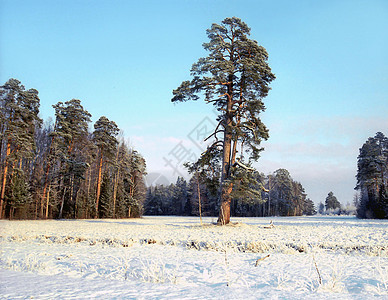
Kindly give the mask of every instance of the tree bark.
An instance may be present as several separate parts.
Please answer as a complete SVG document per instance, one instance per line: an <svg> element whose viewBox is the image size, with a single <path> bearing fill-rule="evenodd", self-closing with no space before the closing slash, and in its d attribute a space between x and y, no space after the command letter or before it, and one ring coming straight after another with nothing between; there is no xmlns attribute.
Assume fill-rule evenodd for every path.
<svg viewBox="0 0 388 300"><path fill-rule="evenodd" d="M47 157L47 163L45 175L45 180L42 197L43 197L41 200L41 216L43 219L43 212L44 200L45 202L47 188L49 184L49 174L51 166L50 163L49 158L50 160L50 156L52 153L52 147L54 140L54 135L51 139L51 141L49 151ZM48 203L47 200L46 202ZM47 216L47 213L46 214Z"/></svg>
<svg viewBox="0 0 388 300"><path fill-rule="evenodd" d="M199 175L197 172L197 185L198 201L199 208L200 222L201 226L203 225L202 220L202 212L201 197L200 188Z"/></svg>
<svg viewBox="0 0 388 300"><path fill-rule="evenodd" d="M97 187L96 204L95 211L96 209L96 214L95 218L98 218L98 209L100 194L101 190L102 172L103 156L101 152L100 157L100 159L98 169L98 174Z"/></svg>
<svg viewBox="0 0 388 300"><path fill-rule="evenodd" d="M50 191L50 187L49 185L46 199L46 209L45 218L48 219L48 213L49 203Z"/></svg>
<svg viewBox="0 0 388 300"><path fill-rule="evenodd" d="M63 214L63 208L65 199L66 187L64 187L64 191L62 197L60 210L59 215L59 217L57 218L61 219Z"/></svg>
<svg viewBox="0 0 388 300"><path fill-rule="evenodd" d="M69 200L71 205L72 203L74 198L73 193L74 195L74 174L72 174L70 178L70 195ZM75 201L74 210L74 218L76 218L76 203Z"/></svg>
<svg viewBox="0 0 388 300"><path fill-rule="evenodd" d="M114 183L113 200L113 218L115 218L116 207L117 191L118 187L119 173L119 168L115 177Z"/></svg>
<svg viewBox="0 0 388 300"><path fill-rule="evenodd" d="M218 219L217 223L221 225L227 225L230 221L230 213L231 197L230 195L232 191L233 185L232 183L225 183L230 177L231 158L232 142L232 135L231 128L233 116L232 115L232 97L233 91L231 83L228 88L228 100L227 105L224 136L223 149L222 173L221 178L221 205Z"/></svg>
<svg viewBox="0 0 388 300"><path fill-rule="evenodd" d="M0 219L2 219L4 215L5 207L4 198L5 200L5 190L7 178L8 168L8 163L7 159L10 154L11 150L11 147L10 140L8 140L7 145L6 155L5 160L5 164L3 174L2 187L0 199Z"/></svg>
<svg viewBox="0 0 388 300"><path fill-rule="evenodd" d="M10 207L10 214L9 219L12 220L14 215L14 212L15 208L14 207Z"/></svg>
<svg viewBox="0 0 388 300"><path fill-rule="evenodd" d="M118 160L119 153L120 147L120 146L117 147L116 160L117 168L117 172L115 176L114 184L113 199L113 218L115 218L116 204L117 192L118 184L120 169L120 164Z"/></svg>
<svg viewBox="0 0 388 300"><path fill-rule="evenodd" d="M89 167L88 177L87 182L88 180L87 187L87 199L85 204L84 202L85 212L85 219L88 219L89 215L89 206L90 188L92 177L91 173L93 168Z"/></svg>
<svg viewBox="0 0 388 300"><path fill-rule="evenodd" d="M40 211L41 219L43 216L44 206L46 195L47 188L48 184L48 175L50 167L48 164L46 171L46 177L44 186L43 191L41 202L41 207ZM46 201L47 203L47 200Z"/></svg>
<svg viewBox="0 0 388 300"><path fill-rule="evenodd" d="M135 184L136 184L135 182L136 178L135 180L135 175L132 175L131 179L131 183L132 183L129 188L129 196L131 200L132 201L133 201L133 197L135 189ZM129 204L128 209L128 218L130 218L131 212L131 204Z"/></svg>

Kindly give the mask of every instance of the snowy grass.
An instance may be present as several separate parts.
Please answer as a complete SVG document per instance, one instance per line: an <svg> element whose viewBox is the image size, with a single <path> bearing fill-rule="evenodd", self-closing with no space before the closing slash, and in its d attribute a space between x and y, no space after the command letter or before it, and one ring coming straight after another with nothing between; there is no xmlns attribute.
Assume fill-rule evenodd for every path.
<svg viewBox="0 0 388 300"><path fill-rule="evenodd" d="M388 222L384 220L359 220L353 217L242 218L233 219L233 225L221 227L212 224L213 218L204 218L205 225L201 226L197 218L170 217L146 217L142 219L114 220L0 221L0 275L4 283L0 288L0 299L28 298L32 296L36 299L50 299L54 294L60 298L71 298L75 288L61 288L64 283L82 282L75 298L82 299L83 291L88 291L92 298L146 298L201 299L205 298L254 299L265 297L325 299L329 298L348 299L383 298L388 296ZM19 277L32 277L36 282L45 277L45 291L38 287L19 284ZM265 229L272 219L275 228Z"/></svg>

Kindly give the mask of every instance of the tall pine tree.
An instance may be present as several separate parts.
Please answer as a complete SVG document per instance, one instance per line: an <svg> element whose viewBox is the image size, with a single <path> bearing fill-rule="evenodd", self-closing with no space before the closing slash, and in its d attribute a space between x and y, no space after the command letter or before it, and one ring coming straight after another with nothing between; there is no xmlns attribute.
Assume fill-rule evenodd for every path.
<svg viewBox="0 0 388 300"><path fill-rule="evenodd" d="M2 122L1 129L1 161L3 166L2 173L2 179L0 199L0 218L4 216L6 206L5 203L6 190L8 177L12 180L13 169L18 167L21 171L26 168L26 162L34 157L35 147L35 141L34 136L35 130L42 122L38 115L40 103L37 90L33 89L26 90L19 80L15 79L10 79L0 88L1 110L0 117Z"/></svg>
<svg viewBox="0 0 388 300"><path fill-rule="evenodd" d="M94 125L94 130L92 139L98 149L98 153L97 172L98 176L97 180L96 197L96 201L95 208L96 212L95 216L98 217L99 204L101 192L102 177L104 164L108 162L111 163L114 159L118 144L118 141L116 137L119 133L119 129L114 121L110 121L106 116L101 116Z"/></svg>
<svg viewBox="0 0 388 300"><path fill-rule="evenodd" d="M58 165L57 173L51 175L58 180L60 191L62 195L58 218L62 218L65 212L67 218L75 214L76 198L80 183L80 180L84 178L84 174L89 165L83 155L83 150L88 146L88 126L91 116L89 112L85 110L78 99L73 99L64 103L59 102L54 106L56 119L54 131L51 133L52 137L52 143L50 146L50 159L54 160ZM46 177L43 192L43 199L41 203L41 217L43 217L43 211L47 198L48 186L50 183L49 172L52 163L48 159L46 169Z"/></svg>
<svg viewBox="0 0 388 300"><path fill-rule="evenodd" d="M225 18L220 24L214 24L207 32L209 42L204 44L204 48L209 52L208 56L200 59L192 66L191 73L194 78L190 81L184 81L173 93L172 102L180 102L190 100L198 100L201 95L205 95L205 101L214 105L218 112L218 124L211 136L215 138L214 143L206 150L213 155L220 155L221 167L220 201L221 205L219 213L218 223L223 225L230 222L230 211L233 187L236 182L235 178L237 169L242 169L246 178L252 169L248 165L259 158L261 140L269 138L267 127L261 122L259 114L265 109L263 101L270 89L269 85L275 78L267 62L268 58L267 51L254 40L249 39L250 29L245 23L238 18ZM242 150L239 158L236 157L238 148ZM243 157L243 151L247 152L247 157Z"/></svg>

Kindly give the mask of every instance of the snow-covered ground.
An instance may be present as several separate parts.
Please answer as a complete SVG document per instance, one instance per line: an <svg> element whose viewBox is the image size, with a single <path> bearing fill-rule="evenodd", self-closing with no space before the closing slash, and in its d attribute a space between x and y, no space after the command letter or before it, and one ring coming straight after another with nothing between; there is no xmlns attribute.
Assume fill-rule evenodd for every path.
<svg viewBox="0 0 388 300"><path fill-rule="evenodd" d="M234 224L222 227L211 224L217 219L205 218L203 227L199 223L199 219L190 217L145 217L141 219L99 220L0 221L0 299L214 299L377 299L388 299L388 220L359 220L353 217L301 217L279 218L232 218ZM271 219L275 226L267 229Z"/></svg>

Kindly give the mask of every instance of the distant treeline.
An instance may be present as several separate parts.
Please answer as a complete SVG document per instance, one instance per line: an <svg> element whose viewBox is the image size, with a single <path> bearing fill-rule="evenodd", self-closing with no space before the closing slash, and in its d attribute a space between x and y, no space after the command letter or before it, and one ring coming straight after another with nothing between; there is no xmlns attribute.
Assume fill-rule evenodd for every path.
<svg viewBox="0 0 388 300"><path fill-rule="evenodd" d="M357 185L355 189L359 192L355 195L353 205L349 203L343 207L331 191L329 192L324 204L320 202L319 209L319 214L351 214L356 213L358 218L388 218L388 138L378 131L375 136L368 139L360 149L358 160ZM316 209L313 202L307 196L301 183L294 181L287 170L279 169L270 175L266 176L257 172L252 173L255 177L252 181L258 184L248 186L257 196L248 198L238 198L239 193L234 193L231 206L231 215L236 216L250 216L254 217L271 216L295 216L316 214ZM145 206L145 213L151 215L199 215L200 210L203 216L217 216L219 208L219 178L204 179L199 173L195 173L188 183L182 178L178 178L176 184L165 185L148 188Z"/></svg>
<svg viewBox="0 0 388 300"><path fill-rule="evenodd" d="M65 102L59 102L53 106L55 110L55 121L43 123L39 116L40 101L37 90L33 89L26 90L18 79L9 79L0 89L0 147L1 180L0 209L0 218L19 218L37 219L58 218L138 217L142 214L146 191L144 180L146 166L144 158L135 150L130 148L124 141L118 139L119 129L115 123L102 115L95 124L93 133L88 130L92 115L82 107L80 100L75 99Z"/></svg>
<svg viewBox="0 0 388 300"><path fill-rule="evenodd" d="M260 183L257 187L258 198L244 199L235 198L232 200L231 211L233 216L247 216L252 217L275 216L290 216L311 215L316 214L316 210L313 201L308 198L301 183L294 181L286 169L279 169L272 174L267 176L259 173L254 173L255 180ZM178 178L176 184L172 184L165 186L161 185L148 188L145 206L145 214L150 215L199 215L199 210L203 216L217 216L219 209L219 191L218 180L212 183L201 181L200 177L194 175L188 182L182 178Z"/></svg>

